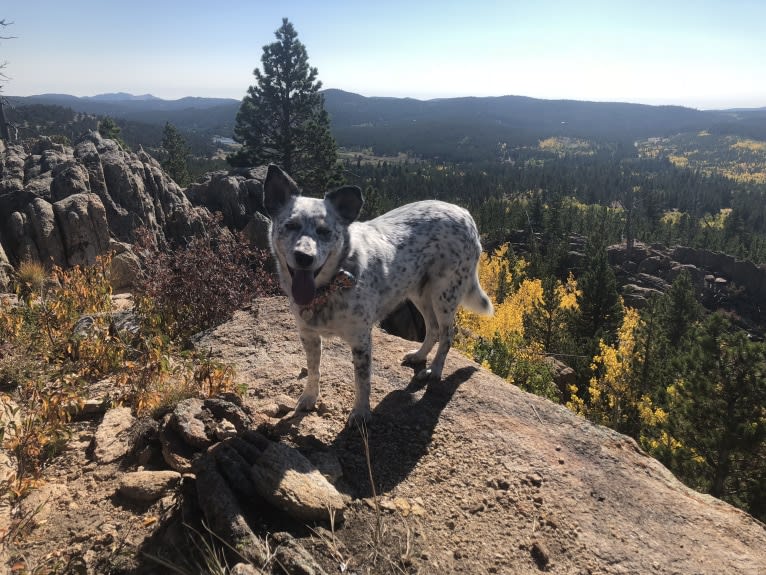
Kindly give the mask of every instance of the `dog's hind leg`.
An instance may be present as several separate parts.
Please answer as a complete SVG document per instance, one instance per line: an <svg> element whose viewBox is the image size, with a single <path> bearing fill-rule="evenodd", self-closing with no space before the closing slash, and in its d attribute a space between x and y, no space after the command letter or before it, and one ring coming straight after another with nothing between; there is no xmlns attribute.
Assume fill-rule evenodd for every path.
<svg viewBox="0 0 766 575"><path fill-rule="evenodd" d="M308 411L314 408L320 392L320 367L322 344L320 335L307 331L301 331L300 338L306 354L307 359L308 377L303 392L298 401L295 411Z"/></svg>
<svg viewBox="0 0 766 575"><path fill-rule="evenodd" d="M438 325L438 338L439 342L436 353L430 366L417 374L416 378L420 380L431 379L440 380L447 355L453 343L455 329L454 325L455 315L457 308L457 303L454 297L454 292L444 292L439 297L432 309Z"/></svg>
<svg viewBox="0 0 766 575"><path fill-rule="evenodd" d="M419 364L425 363L428 355L436 342L438 337L439 327L430 299L421 297L410 297L411 300L423 317L425 325L425 336L421 346L418 350L412 350L405 355L402 361L402 365L416 366Z"/></svg>

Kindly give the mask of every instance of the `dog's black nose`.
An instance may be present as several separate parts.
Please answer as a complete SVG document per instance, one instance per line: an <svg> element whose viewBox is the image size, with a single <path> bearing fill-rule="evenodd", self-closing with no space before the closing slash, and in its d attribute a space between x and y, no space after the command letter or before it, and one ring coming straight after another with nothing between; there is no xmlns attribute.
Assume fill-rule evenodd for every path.
<svg viewBox="0 0 766 575"><path fill-rule="evenodd" d="M310 268L314 261L314 257L305 253L299 251L295 251L294 254L295 261L298 266L304 268Z"/></svg>

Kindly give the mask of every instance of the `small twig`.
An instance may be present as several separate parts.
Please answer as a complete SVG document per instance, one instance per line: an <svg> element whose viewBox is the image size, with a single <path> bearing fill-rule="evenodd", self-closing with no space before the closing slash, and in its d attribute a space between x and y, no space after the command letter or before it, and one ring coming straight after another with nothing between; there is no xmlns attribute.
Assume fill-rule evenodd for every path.
<svg viewBox="0 0 766 575"><path fill-rule="evenodd" d="M534 405L530 404L531 407L540 422L540 423L544 425L544 423Z"/></svg>

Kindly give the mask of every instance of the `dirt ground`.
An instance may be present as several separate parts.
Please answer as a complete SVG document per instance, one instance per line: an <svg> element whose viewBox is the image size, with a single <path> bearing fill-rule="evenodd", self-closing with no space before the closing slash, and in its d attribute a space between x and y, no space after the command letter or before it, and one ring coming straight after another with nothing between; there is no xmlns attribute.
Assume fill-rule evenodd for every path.
<svg viewBox="0 0 766 575"><path fill-rule="evenodd" d="M349 348L341 341L326 341L322 364L322 396L317 412L270 422L268 436L296 447L308 456L327 455L341 464L335 485L349 500L342 524L300 525L265 509L256 523L268 543L270 532L290 531L327 573L548 573L571 574L664 573L766 574L766 528L750 516L718 500L689 490L626 437L578 418L562 407L523 392L451 351L442 381L422 385L412 380L413 370L398 363L414 344L376 330L373 344L372 415L366 445L358 429L344 425L353 401L353 374ZM145 558L173 521L177 525L184 487L145 507L133 505L115 493L121 474L136 467L133 461L102 465L92 461L92 441L98 421L78 422L66 451L46 471L46 484L12 510L11 541L7 536L3 559L10 568L23 564L33 573L172 573ZM256 408L271 402L293 402L301 393L305 360L285 298L268 298L236 313L234 319L203 337L199 346L236 367L237 381L247 387L246 403Z"/></svg>

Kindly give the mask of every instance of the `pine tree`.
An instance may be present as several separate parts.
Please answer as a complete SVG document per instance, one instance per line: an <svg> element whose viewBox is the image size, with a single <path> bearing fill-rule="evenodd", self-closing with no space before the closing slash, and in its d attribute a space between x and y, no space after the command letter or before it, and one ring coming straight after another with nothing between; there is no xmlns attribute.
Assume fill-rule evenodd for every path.
<svg viewBox="0 0 766 575"><path fill-rule="evenodd" d="M298 34L288 19L284 17L282 25L275 33L277 41L264 46L261 60L263 70L256 68L253 73L258 83L249 87L236 118L234 138L243 147L227 158L232 166L251 166L272 163L278 164L301 184L305 191L319 193L338 180L337 148L330 131L329 117L324 108L323 96L319 92L322 85L317 79L318 70L309 66L307 50L298 39Z"/></svg>
<svg viewBox="0 0 766 575"><path fill-rule="evenodd" d="M605 244L601 241L596 240L589 243L586 261L586 270L578 282L581 293L578 299L578 306L580 311L579 324L579 330L581 338L592 341L602 339L611 343L623 319L623 306L617 288L616 278L609 264Z"/></svg>
<svg viewBox="0 0 766 575"><path fill-rule="evenodd" d="M175 127L171 123L166 122L163 132L162 146L162 159L161 164L163 168L171 177L177 183L182 187L189 184L190 178L187 161L190 151L184 139Z"/></svg>
<svg viewBox="0 0 766 575"><path fill-rule="evenodd" d="M763 478L766 473L766 420L763 406L766 401L766 346L762 343L748 341L746 334L732 326L729 320L719 314L712 314L701 324L693 328L682 376L672 393L671 431L682 447L671 467L694 486L742 507L760 511L761 517L765 507Z"/></svg>
<svg viewBox="0 0 766 575"><path fill-rule="evenodd" d="M106 139L111 139L116 141L124 147L126 147L120 135L121 129L111 117L106 117L98 123L98 130L101 136Z"/></svg>
<svg viewBox="0 0 766 575"><path fill-rule="evenodd" d="M666 336L672 346L678 346L691 327L701 317L701 306L697 301L691 277L684 269L674 281L667 293L661 299L662 323Z"/></svg>

